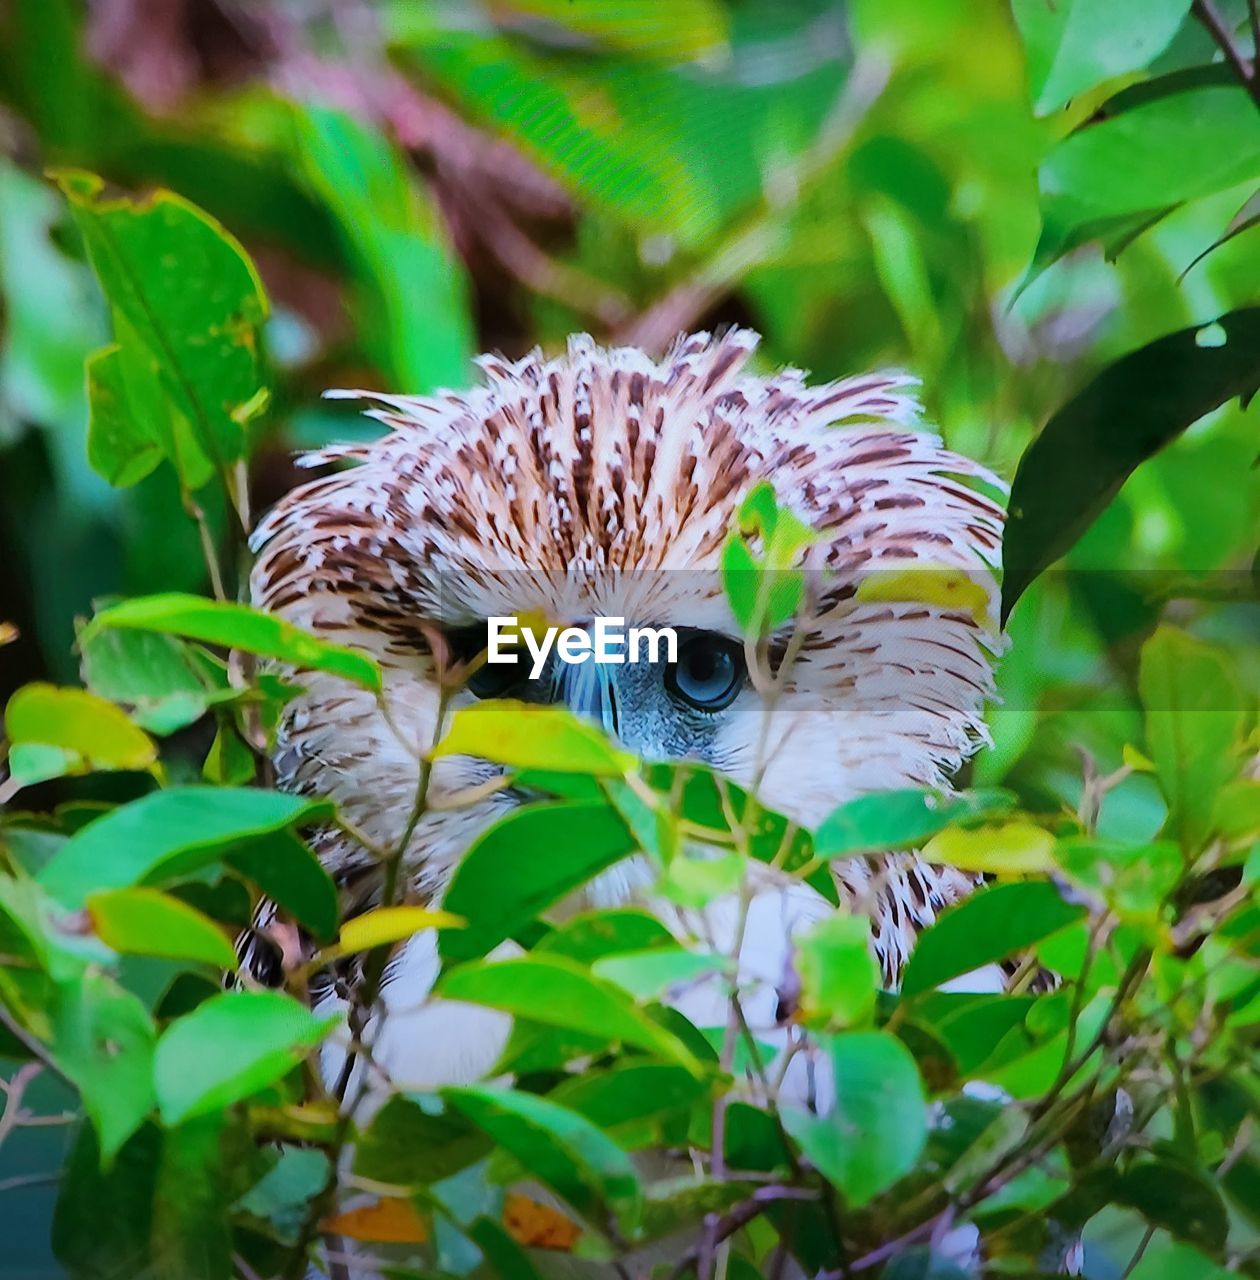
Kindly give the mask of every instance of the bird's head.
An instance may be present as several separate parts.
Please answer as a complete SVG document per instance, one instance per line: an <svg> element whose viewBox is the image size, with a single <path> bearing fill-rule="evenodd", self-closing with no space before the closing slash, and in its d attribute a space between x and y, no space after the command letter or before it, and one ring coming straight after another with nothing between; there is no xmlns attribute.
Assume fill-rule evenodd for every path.
<svg viewBox="0 0 1260 1280"><path fill-rule="evenodd" d="M904 374L877 373L809 387L796 370L761 376L746 371L757 338L737 330L682 338L659 363L633 348L605 349L580 336L556 359L482 357L483 386L417 398L363 393L389 431L372 444L325 450L308 462L353 464L293 491L256 532L255 602L329 639L368 650L386 671L387 718L370 698L327 676L311 676L289 712L277 757L282 783L332 795L374 836L385 841L405 823L417 752L431 746L438 705L438 665L472 658L487 645L487 619L512 616L579 628L594 640L601 618L676 632L677 661L643 647L639 662L569 664L552 651L531 678L532 661L482 665L454 698L454 706L496 696L565 703L647 758L695 757L746 781L763 764L767 800L807 823L857 792L943 781L979 742L997 639L993 608L1002 516L992 476L916 427L917 407ZM722 549L744 495L764 481L813 532L811 607L770 727L720 575ZM510 801L499 794L458 819L437 812L417 836L438 861ZM487 778L489 765L457 757L440 761L432 782L439 796Z"/></svg>

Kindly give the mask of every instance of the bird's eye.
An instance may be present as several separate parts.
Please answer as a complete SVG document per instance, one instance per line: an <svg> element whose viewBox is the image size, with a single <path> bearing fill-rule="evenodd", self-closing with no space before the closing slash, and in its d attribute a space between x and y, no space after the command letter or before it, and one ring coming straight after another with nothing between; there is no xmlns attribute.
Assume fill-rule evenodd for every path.
<svg viewBox="0 0 1260 1280"><path fill-rule="evenodd" d="M467 679L465 687L479 699L490 699L508 696L523 682L529 670L523 658L516 662L492 664L485 662ZM487 636L485 624L447 631L446 635L454 662L471 663L485 650Z"/></svg>
<svg viewBox="0 0 1260 1280"><path fill-rule="evenodd" d="M516 662L500 664L483 664L468 680L465 687L477 697L483 699L506 697L521 685L528 673L528 669L523 659Z"/></svg>
<svg viewBox="0 0 1260 1280"><path fill-rule="evenodd" d="M720 711L732 703L743 685L746 672L742 648L737 642L716 633L699 632L680 639L677 662L666 667L665 677L666 687L671 694L694 708L708 712Z"/></svg>

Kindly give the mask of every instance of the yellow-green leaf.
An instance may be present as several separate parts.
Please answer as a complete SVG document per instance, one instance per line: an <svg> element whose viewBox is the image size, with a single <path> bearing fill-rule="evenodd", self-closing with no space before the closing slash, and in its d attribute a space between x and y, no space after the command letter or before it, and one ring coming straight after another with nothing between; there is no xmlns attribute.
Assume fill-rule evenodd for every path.
<svg viewBox="0 0 1260 1280"><path fill-rule="evenodd" d="M1042 828L1028 822L1011 822L969 829L949 828L939 833L927 842L922 851L926 861L955 867L968 871L1014 875L1028 875L1054 870L1054 836Z"/></svg>
<svg viewBox="0 0 1260 1280"><path fill-rule="evenodd" d="M65 754L65 773L92 770L146 770L155 764L158 752L154 741L119 708L87 691L37 683L22 687L11 699L5 712L5 732L12 744L55 748Z"/></svg>
<svg viewBox="0 0 1260 1280"><path fill-rule="evenodd" d="M94 894L88 899L87 908L97 935L109 946L119 952L200 961L228 970L236 966L236 955L231 943L211 920L190 906L155 889L129 888Z"/></svg>
<svg viewBox="0 0 1260 1280"><path fill-rule="evenodd" d="M958 568L928 568L894 571L871 571L864 575L857 588L856 598L863 602L919 603L933 604L969 614L979 626L991 625L989 592L982 583Z"/></svg>
<svg viewBox="0 0 1260 1280"><path fill-rule="evenodd" d="M425 929L458 928L465 924L462 918L448 912L415 906L380 907L347 921L342 927L336 949L337 954L350 954L401 941Z"/></svg>
<svg viewBox="0 0 1260 1280"><path fill-rule="evenodd" d="M461 709L452 719L450 730L433 751L434 758L456 755L470 755L508 766L605 776L621 776L636 767L635 757L617 748L596 728L583 722L561 707L530 704L496 698Z"/></svg>

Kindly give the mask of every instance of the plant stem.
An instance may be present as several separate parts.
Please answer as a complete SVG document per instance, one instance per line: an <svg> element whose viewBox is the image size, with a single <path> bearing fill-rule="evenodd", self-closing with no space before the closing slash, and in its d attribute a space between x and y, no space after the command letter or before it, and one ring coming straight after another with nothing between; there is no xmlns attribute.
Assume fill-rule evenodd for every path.
<svg viewBox="0 0 1260 1280"><path fill-rule="evenodd" d="M352 992L347 1021L351 1035L340 1074L331 1093L340 1109L335 1134L326 1151L329 1159L329 1175L321 1191L312 1198L301 1231L284 1274L285 1280L301 1280L307 1261L307 1252L337 1191L340 1159L350 1135L353 1119L367 1087L368 1072L364 1073L352 1102L345 1102L356 1061L368 1049L364 1034L367 1021L377 1001L392 945L386 943L367 954L360 978ZM416 790L404 830L384 864L381 906L395 906L407 850L415 830L427 810L432 771L431 752L419 755ZM436 746L442 735L451 691L443 684L440 689L431 747ZM349 1280L350 1273L341 1257L329 1257L329 1280Z"/></svg>
<svg viewBox="0 0 1260 1280"><path fill-rule="evenodd" d="M181 495L185 511L194 521L197 527L202 549L214 596L220 602L226 602L227 598L225 587L212 534L203 508L188 491L184 490Z"/></svg>
<svg viewBox="0 0 1260 1280"><path fill-rule="evenodd" d="M1260 79L1257 75L1254 63L1239 47L1226 21L1216 8L1213 0L1192 0L1191 11L1210 34L1236 73L1240 81L1260 108ZM1260 25L1256 18L1256 0L1249 0L1253 34Z"/></svg>

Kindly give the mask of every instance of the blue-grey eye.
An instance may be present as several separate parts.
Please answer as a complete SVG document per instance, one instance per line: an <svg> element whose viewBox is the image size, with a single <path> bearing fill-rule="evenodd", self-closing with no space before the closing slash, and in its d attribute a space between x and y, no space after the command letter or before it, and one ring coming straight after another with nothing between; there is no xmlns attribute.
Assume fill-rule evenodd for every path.
<svg viewBox="0 0 1260 1280"><path fill-rule="evenodd" d="M665 685L671 694L694 708L708 712L720 711L732 703L743 685L746 673L742 646L730 638L711 632L697 632L679 639L678 661L666 667Z"/></svg>

